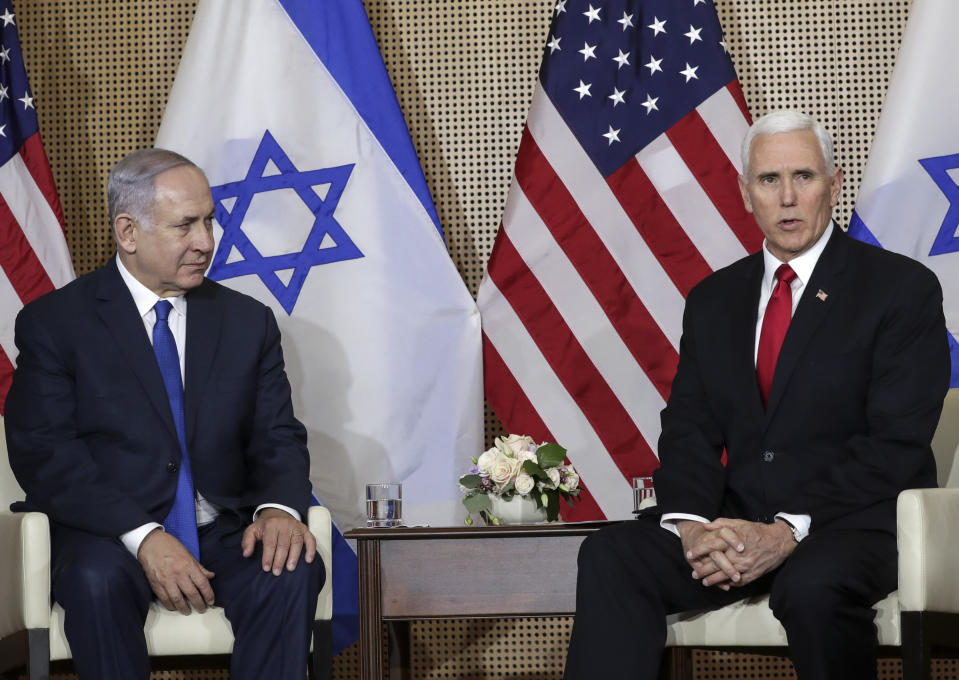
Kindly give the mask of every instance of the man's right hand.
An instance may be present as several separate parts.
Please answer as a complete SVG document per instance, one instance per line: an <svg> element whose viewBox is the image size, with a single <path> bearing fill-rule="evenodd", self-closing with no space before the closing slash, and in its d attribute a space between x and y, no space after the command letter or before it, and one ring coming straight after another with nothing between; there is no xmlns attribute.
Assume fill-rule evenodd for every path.
<svg viewBox="0 0 959 680"><path fill-rule="evenodd" d="M709 531L704 523L694 520L677 520L676 525L679 532L685 557L693 569L692 578L702 581L716 573L721 572L726 576L714 584L724 590L729 590L730 582L735 583L741 580L741 573L727 558L726 551L730 549L741 553L745 547L741 539L733 529L725 526Z"/></svg>
<svg viewBox="0 0 959 680"><path fill-rule="evenodd" d="M146 536L140 546L137 557L145 572L152 589L160 603L170 611L176 610L185 615L191 614L191 607L201 613L214 604L214 593L209 581L215 575L197 562L187 549L174 537L161 529L155 529Z"/></svg>

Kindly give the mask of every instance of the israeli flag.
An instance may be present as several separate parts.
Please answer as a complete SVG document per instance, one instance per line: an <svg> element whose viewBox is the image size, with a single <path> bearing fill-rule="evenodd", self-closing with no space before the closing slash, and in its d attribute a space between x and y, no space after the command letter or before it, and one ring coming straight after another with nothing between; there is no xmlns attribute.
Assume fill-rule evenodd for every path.
<svg viewBox="0 0 959 680"><path fill-rule="evenodd" d="M463 521L456 480L483 446L481 337L478 311L447 251L432 201L361 0L200 0L158 136L156 146L179 151L202 167L210 180L216 207L216 250L208 276L271 305L281 326L286 364L293 387L296 414L308 428L313 489L342 531L365 525L365 484L372 482L402 482L406 524L451 525ZM356 639L356 557L343 540L334 551L334 648L341 649Z"/></svg>
<svg viewBox="0 0 959 680"><path fill-rule="evenodd" d="M956 28L959 24L959 4L954 0L914 0L849 229L849 233L859 239L915 258L937 274L944 292L944 307L952 357L952 389L959 386L959 234L959 88L948 74L956 56Z"/></svg>

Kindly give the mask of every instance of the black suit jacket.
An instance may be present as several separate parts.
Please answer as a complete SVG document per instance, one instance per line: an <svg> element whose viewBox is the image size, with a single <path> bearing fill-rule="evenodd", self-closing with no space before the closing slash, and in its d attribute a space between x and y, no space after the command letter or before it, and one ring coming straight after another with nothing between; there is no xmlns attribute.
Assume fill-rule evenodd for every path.
<svg viewBox="0 0 959 680"><path fill-rule="evenodd" d="M161 374L142 320L112 258L104 267L26 305L16 320L16 340L20 355L6 404L5 427L11 466L27 498L14 509L40 509L58 523L100 535L115 536L151 521L163 522L173 502L181 452ZM185 427L195 486L206 499L246 517L261 502L281 503L305 514L310 501L309 466L305 429L293 416L290 385L285 374L278 327L269 307L207 279L186 295L188 306L185 359Z"/></svg>
<svg viewBox="0 0 959 680"><path fill-rule="evenodd" d="M858 242L835 227L798 304L779 356L767 408L763 408L755 375L754 346L763 261L762 253L753 254L709 276L688 294L678 368L663 417L659 448L661 467L654 475L660 511L693 513L709 518L722 516L769 522L777 512L811 515L813 531L828 526L895 531L895 501L902 489L936 486L936 468L930 445L948 386L950 366L939 281L930 271L914 260ZM719 462L724 448L729 459L725 469Z"/></svg>

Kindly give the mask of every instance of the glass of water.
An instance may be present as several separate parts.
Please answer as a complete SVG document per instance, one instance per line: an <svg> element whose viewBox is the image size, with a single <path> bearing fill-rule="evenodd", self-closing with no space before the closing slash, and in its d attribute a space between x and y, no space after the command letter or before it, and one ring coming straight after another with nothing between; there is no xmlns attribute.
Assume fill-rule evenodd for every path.
<svg viewBox="0 0 959 680"><path fill-rule="evenodd" d="M646 477L632 477L632 483L634 506L634 514L645 508L656 504L655 490L653 486L653 479L650 475Z"/></svg>
<svg viewBox="0 0 959 680"><path fill-rule="evenodd" d="M402 485L398 483L372 483L366 485L367 527L386 527L399 526L402 522Z"/></svg>

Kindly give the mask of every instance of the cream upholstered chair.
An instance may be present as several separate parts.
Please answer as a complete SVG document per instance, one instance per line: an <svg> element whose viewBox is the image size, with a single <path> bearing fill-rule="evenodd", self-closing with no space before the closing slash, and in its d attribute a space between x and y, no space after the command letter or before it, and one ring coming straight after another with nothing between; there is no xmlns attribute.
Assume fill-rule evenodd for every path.
<svg viewBox="0 0 959 680"><path fill-rule="evenodd" d="M71 659L71 653L63 630L63 610L57 603L51 606L50 583L50 536L48 519L43 513L12 513L6 510L12 501L24 497L10 469L1 419L0 420L0 567L0 677L16 677L14 670L28 666L30 680L47 680L51 663ZM221 608L215 606L202 614L183 616L176 612L170 612L154 601L150 609L144 629L151 657L167 657L158 664L185 667L202 667L214 664L224 665L233 645L232 629ZM319 597L313 633L313 648L310 663L312 677L329 680L332 671L331 634L332 597L331 520L327 508L314 507L309 510L308 524L317 539L318 553L326 568L326 581Z"/></svg>
<svg viewBox="0 0 959 680"><path fill-rule="evenodd" d="M954 570L959 557L954 533L959 525L959 465L954 465L959 441L959 390L954 390L948 395L933 446L936 456L941 488L908 490L900 494L897 506L897 526L899 554L899 589L878 603L875 622L880 646L887 654L892 651L903 655L903 680L918 680L930 677L930 656L936 647L959 647L959 581ZM667 649L695 648L785 655L787 642L785 632L768 607L768 595L741 601L712 612L682 614L671 617L667 633ZM675 678L690 677L690 655L667 650L665 676Z"/></svg>

